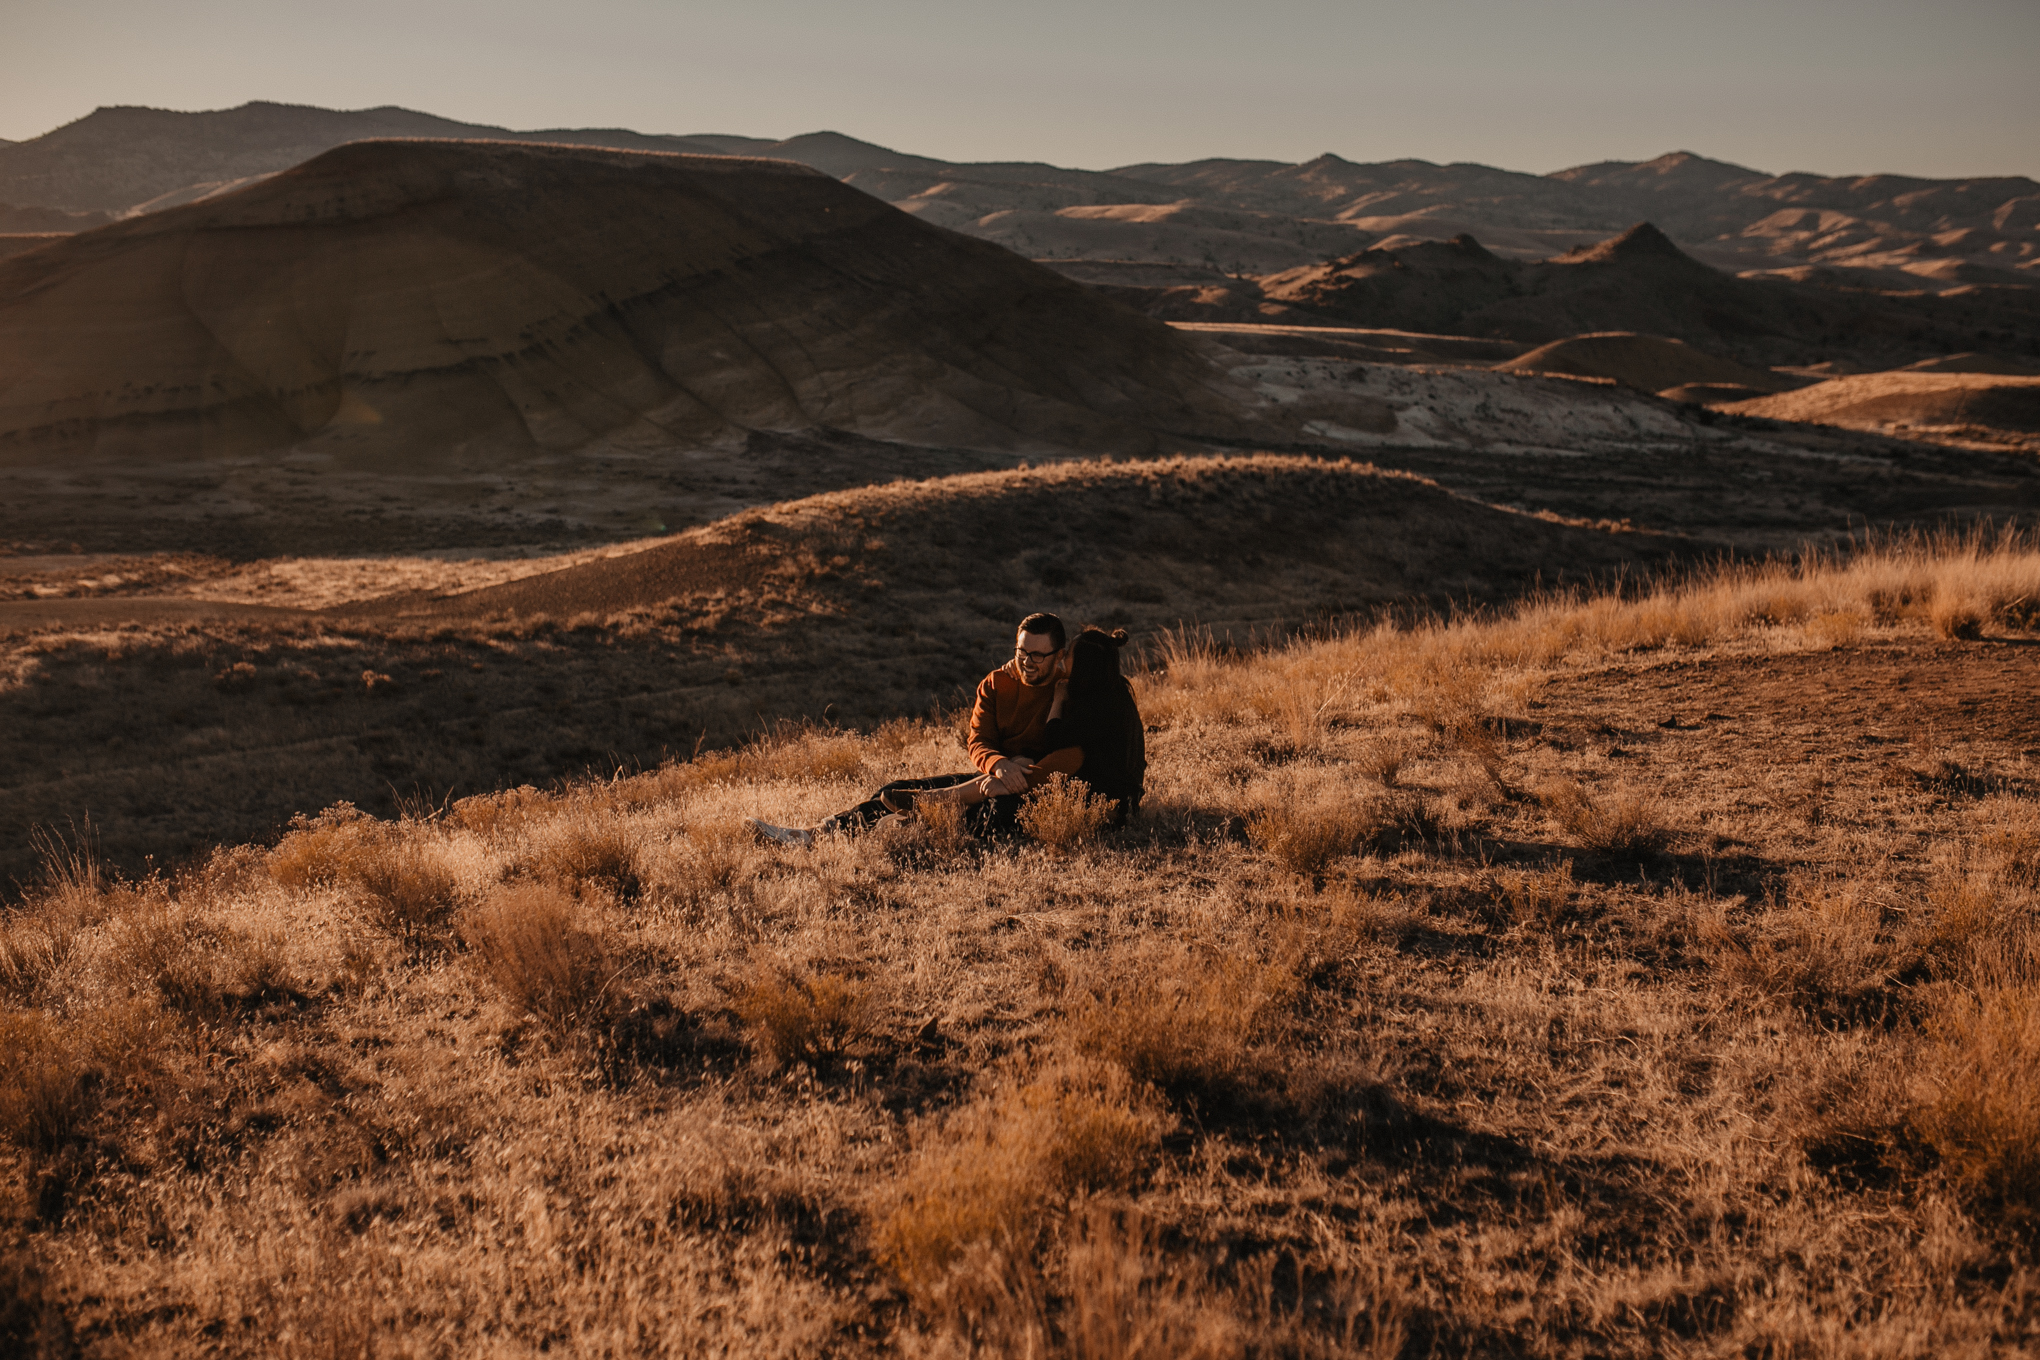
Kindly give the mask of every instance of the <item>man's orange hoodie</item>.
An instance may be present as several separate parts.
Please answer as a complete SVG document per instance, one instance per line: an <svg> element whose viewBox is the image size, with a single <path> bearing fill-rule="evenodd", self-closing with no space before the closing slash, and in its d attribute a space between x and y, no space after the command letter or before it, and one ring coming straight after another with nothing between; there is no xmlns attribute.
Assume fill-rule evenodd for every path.
<svg viewBox="0 0 2040 1360"><path fill-rule="evenodd" d="M1048 761L1043 738L1054 696L1054 682L1032 687L1021 678L1017 661L1009 661L986 676L977 688L969 726L968 751L973 763L981 773L991 774L1002 757L1031 757L1038 761L1029 774L1030 787L1055 772L1071 773L1081 766L1081 751L1058 752Z"/></svg>

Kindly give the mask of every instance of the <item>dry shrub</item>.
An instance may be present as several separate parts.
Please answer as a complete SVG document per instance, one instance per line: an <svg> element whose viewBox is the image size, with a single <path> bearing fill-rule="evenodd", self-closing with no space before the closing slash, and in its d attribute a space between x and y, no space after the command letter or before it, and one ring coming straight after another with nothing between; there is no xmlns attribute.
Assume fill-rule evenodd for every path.
<svg viewBox="0 0 2040 1360"><path fill-rule="evenodd" d="M1975 640L1981 638L1988 610L1964 594L1936 589L1928 609L1928 620L1937 636L1953 640Z"/></svg>
<svg viewBox="0 0 2040 1360"><path fill-rule="evenodd" d="M1295 971L1280 964L1261 964L1227 958L1204 961L1185 955L1174 961L1175 967L1154 966L1149 974L1080 1003L1066 1023L1066 1038L1076 1052L1121 1066L1136 1079L1173 1091L1219 1088L1237 1082L1248 1069L1254 1046L1296 989Z"/></svg>
<svg viewBox="0 0 2040 1360"><path fill-rule="evenodd" d="M38 1011L0 1012L0 1135L27 1152L53 1153L72 1138L89 1113L90 1103L85 1078L87 1068L63 1026Z"/></svg>
<svg viewBox="0 0 2040 1360"><path fill-rule="evenodd" d="M1290 872L1307 879L1320 879L1336 860L1363 850L1386 850L1404 842L1434 834L1437 822L1424 798L1412 792L1356 793L1349 787L1328 783L1312 787L1294 781L1270 795L1248 819L1247 829L1250 842Z"/></svg>
<svg viewBox="0 0 2040 1360"><path fill-rule="evenodd" d="M1587 849L1604 854L1623 856L1652 855L1667 847L1672 837L1663 820L1659 800L1625 783L1595 796L1574 780L1558 780L1538 789L1538 799L1568 833Z"/></svg>
<svg viewBox="0 0 2040 1360"><path fill-rule="evenodd" d="M641 856L646 842L643 829L605 811L592 809L561 815L532 853L529 863L533 872L542 879L575 890L592 883L606 889L620 901L634 901L642 892Z"/></svg>
<svg viewBox="0 0 2040 1360"><path fill-rule="evenodd" d="M1400 735L1391 735L1378 738L1367 744L1353 761L1354 767L1387 788L1395 788L1403 770L1417 754L1415 743Z"/></svg>
<svg viewBox="0 0 2040 1360"><path fill-rule="evenodd" d="M1883 910L1861 885L1822 879L1797 879L1788 884L1786 900L1746 927L1737 928L1720 915L1701 923L1700 938L1712 951L1715 966L1732 979L1814 1018L1851 1022L1885 1015L1893 1001L1889 989L1895 976L1914 960L1911 952L1891 942L1883 929Z"/></svg>
<svg viewBox="0 0 2040 1360"><path fill-rule="evenodd" d="M293 989L281 937L272 935L255 936L212 923L158 893L140 893L108 930L110 955L116 970L134 984L154 992L170 1009L195 1019L214 1020L235 1007L290 994Z"/></svg>
<svg viewBox="0 0 2040 1360"><path fill-rule="evenodd" d="M1920 946L1950 964L1960 964L1980 946L2007 939L2034 919L2028 891L1991 871L1943 863L1928 884L1926 917L1909 934Z"/></svg>
<svg viewBox="0 0 2040 1360"><path fill-rule="evenodd" d="M1803 626L1807 639L1816 646L1831 648L1843 647L1858 641L1872 621L1867 613L1854 609L1842 609L1817 613L1807 619Z"/></svg>
<svg viewBox="0 0 2040 1360"><path fill-rule="evenodd" d="M826 729L788 727L740 754L742 774L754 780L831 782L860 781L865 771L864 742L855 734Z"/></svg>
<svg viewBox="0 0 2040 1360"><path fill-rule="evenodd" d="M585 927L586 911L580 902L556 888L535 883L502 887L463 921L463 933L472 945L481 969L518 1011L535 1016L560 1034L597 1022L613 1004L611 987L619 973L600 934Z"/></svg>
<svg viewBox="0 0 2040 1360"><path fill-rule="evenodd" d="M454 803L448 813L451 824L488 838L497 838L515 831L534 819L552 811L560 800L529 785L524 785L514 789L472 796Z"/></svg>
<svg viewBox="0 0 2040 1360"><path fill-rule="evenodd" d="M869 1035L882 1010L876 990L867 980L836 974L768 967L760 970L739 996L735 1009L755 1040L779 1064L805 1063L820 1067L846 1054L852 1045Z"/></svg>
<svg viewBox="0 0 2040 1360"><path fill-rule="evenodd" d="M1522 925L1549 929L1558 925L1566 918L1578 896L1578 886L1574 880L1572 860L1554 861L1534 870L1502 870L1495 875L1495 897L1510 919Z"/></svg>
<svg viewBox="0 0 2040 1360"><path fill-rule="evenodd" d="M459 881L443 860L437 846L416 836L386 835L374 851L360 853L347 869L347 880L359 891L362 918L410 951L419 951L441 943L459 900Z"/></svg>
<svg viewBox="0 0 2040 1360"><path fill-rule="evenodd" d="M644 856L646 894L688 913L698 913L720 896L734 892L754 871L760 851L740 819L726 818L693 823L682 836L656 851L647 846Z"/></svg>
<svg viewBox="0 0 2040 1360"><path fill-rule="evenodd" d="M299 890L339 884L346 881L353 869L380 850L387 828L344 801L327 808L316 817L294 816L287 833L269 855L269 869L272 877L280 886Z"/></svg>
<svg viewBox="0 0 2040 1360"><path fill-rule="evenodd" d="M62 971L75 952L78 933L70 922L55 918L46 910L10 912L0 923L0 993L26 1005L39 1000L53 979Z"/></svg>
<svg viewBox="0 0 2040 1360"><path fill-rule="evenodd" d="M1022 829L1035 840L1057 853L1066 853L1093 841L1112 817L1113 801L1093 793L1085 782L1057 773L1027 794L1016 817Z"/></svg>
<svg viewBox="0 0 2040 1360"><path fill-rule="evenodd" d="M2040 889L2040 803L2021 798L1994 796L1985 799L1977 805L1975 815L1981 829L1973 843L1976 852L1986 867L2007 881L2025 889Z"/></svg>
<svg viewBox="0 0 2040 1360"><path fill-rule="evenodd" d="M1029 1256L1050 1201L1075 1192L1128 1190L1143 1173L1171 1122L1149 1092L1110 1064L1078 1063L1053 1068L957 1114L921 1151L894 1191L877 1237L878 1255L924 1306L936 1302L952 1308L968 1300L953 1295L970 1292L973 1273L956 1269L975 1247L1008 1260Z"/></svg>
<svg viewBox="0 0 2040 1360"><path fill-rule="evenodd" d="M2029 1229L2040 1223L2040 985L2027 984L1957 994L1932 1018L1931 1031L1939 1044L1914 1121L1924 1137L1936 1148L1959 1183L1982 1200L1998 1207L2015 1226Z"/></svg>

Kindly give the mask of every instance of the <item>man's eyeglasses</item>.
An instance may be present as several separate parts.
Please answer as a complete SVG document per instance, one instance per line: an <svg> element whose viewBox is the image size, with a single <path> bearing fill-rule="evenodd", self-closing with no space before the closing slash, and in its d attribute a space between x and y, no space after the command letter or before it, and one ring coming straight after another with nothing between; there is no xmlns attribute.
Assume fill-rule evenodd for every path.
<svg viewBox="0 0 2040 1360"><path fill-rule="evenodd" d="M1022 664L1039 663L1055 656L1062 648L1053 648L1046 650L1033 650L1021 647L1015 649L1015 656Z"/></svg>

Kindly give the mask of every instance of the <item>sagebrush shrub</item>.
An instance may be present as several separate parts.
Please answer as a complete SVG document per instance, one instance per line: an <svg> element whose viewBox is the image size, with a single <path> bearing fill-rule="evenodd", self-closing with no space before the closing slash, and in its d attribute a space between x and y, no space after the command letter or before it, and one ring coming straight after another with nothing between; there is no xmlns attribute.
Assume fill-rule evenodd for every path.
<svg viewBox="0 0 2040 1360"><path fill-rule="evenodd" d="M737 818L699 821L688 826L684 835L663 847L647 848L644 858L646 891L653 900L661 900L686 912L698 912L720 897L736 891L753 870L760 854L752 835Z"/></svg>
<svg viewBox="0 0 2040 1360"><path fill-rule="evenodd" d="M928 1303L939 1297L954 1267L974 1246L1019 1253L1030 1249L1050 1201L1073 1193L1129 1190L1143 1173L1172 1124L1151 1093L1115 1065L1079 1062L1051 1068L957 1114L925 1145L892 1191L893 1205L880 1226L877 1245L880 1258L916 1297Z"/></svg>
<svg viewBox="0 0 2040 1360"><path fill-rule="evenodd" d="M1080 1002L1066 1022L1066 1038L1076 1052L1122 1067L1137 1080L1170 1090L1219 1086L1236 1080L1247 1070L1254 1046L1294 990L1295 976L1279 966L1230 959L1198 960L1184 956L1171 968L1155 965L1128 982Z"/></svg>
<svg viewBox="0 0 2040 1360"><path fill-rule="evenodd" d="M619 973L600 932L588 928L586 907L557 888L539 884L518 884L500 888L463 923L463 930L484 973L519 1011L533 1015L560 1033L596 1022L615 1002L613 984Z"/></svg>
<svg viewBox="0 0 2040 1360"><path fill-rule="evenodd" d="M1664 849L1672 840L1657 799L1626 784L1597 794L1590 793L1576 781L1559 780L1537 789L1537 797L1558 823L1586 849L1609 855L1652 855Z"/></svg>
<svg viewBox="0 0 2040 1360"><path fill-rule="evenodd" d="M75 951L78 932L44 914L21 911L0 918L0 994L27 1005L39 999L49 981L65 967Z"/></svg>
<svg viewBox="0 0 2040 1360"><path fill-rule="evenodd" d="M218 925L156 893L144 893L114 921L107 932L111 958L130 981L153 992L174 1011L198 1019L215 1019L234 1006L284 994L292 988L282 937L273 934L255 935Z"/></svg>
<svg viewBox="0 0 2040 1360"><path fill-rule="evenodd" d="M1824 879L1799 879L1789 884L1784 900L1746 924L1734 925L1721 915L1701 923L1700 939L1711 950L1715 967L1732 980L1805 1014L1830 1021L1853 1022L1878 1017L1889 1007L1891 980L1915 960L1914 951L1886 933L1881 905L1853 886Z"/></svg>
<svg viewBox="0 0 2040 1360"><path fill-rule="evenodd" d="M440 944L460 900L459 880L442 859L435 845L412 836L385 836L374 852L361 854L348 868L345 880L358 891L360 911L364 920L412 952Z"/></svg>
<svg viewBox="0 0 2040 1360"><path fill-rule="evenodd" d="M269 870L273 880L283 887L299 890L342 883L365 859L374 855L386 838L386 827L344 801L328 808L315 817L295 816L290 830L269 854Z"/></svg>
<svg viewBox="0 0 2040 1360"><path fill-rule="evenodd" d="M621 902L638 899L643 887L641 856L646 840L643 828L597 810L567 815L557 827L536 846L529 864L539 877L574 889L590 883L603 886Z"/></svg>
<svg viewBox="0 0 2040 1360"><path fill-rule="evenodd" d="M1055 852L1065 853L1093 841L1110 820L1113 812L1112 801L1092 792L1088 785L1061 773L1055 773L1025 796L1017 816L1020 827L1035 840Z"/></svg>
<svg viewBox="0 0 2040 1360"><path fill-rule="evenodd" d="M1356 852L1382 827L1374 800L1364 797L1350 800L1292 798L1269 803L1249 816L1247 828L1250 841L1288 871L1304 878L1318 878L1337 860Z"/></svg>
<svg viewBox="0 0 2040 1360"><path fill-rule="evenodd" d="M806 1063L819 1066L837 1059L868 1034L879 1017L880 1004L874 988L864 980L840 975L768 967L760 971L738 997L735 1009L760 1046L779 1064Z"/></svg>
<svg viewBox="0 0 2040 1360"><path fill-rule="evenodd" d="M0 1011L0 1135L26 1152L51 1153L70 1140L90 1111L85 1062L61 1025L38 1011Z"/></svg>

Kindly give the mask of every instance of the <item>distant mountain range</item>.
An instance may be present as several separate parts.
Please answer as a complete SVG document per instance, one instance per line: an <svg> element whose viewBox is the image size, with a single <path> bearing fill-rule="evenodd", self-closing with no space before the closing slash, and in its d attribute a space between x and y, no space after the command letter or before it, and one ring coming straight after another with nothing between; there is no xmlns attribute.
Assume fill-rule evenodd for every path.
<svg viewBox="0 0 2040 1360"><path fill-rule="evenodd" d="M1032 163L953 163L899 152L827 131L781 140L729 135L649 135L622 129L513 130L469 124L395 107L353 111L254 102L232 110L191 113L128 107L105 108L35 139L0 145L0 232L64 232L182 203L294 166L346 141L398 137L524 140L645 150L775 157L805 163L931 222L1004 245L1033 259L1136 262L1210 276L1269 275L1356 253L1469 234L1498 257L1546 259L1649 219L1692 256L1727 272L1778 272L1815 285L1939 292L1985 285L2040 286L2040 183L2021 177L1934 180L1892 176L1770 175L1679 151L1640 163L1604 162L1540 176L1468 164L1439 165L1413 160L1360 165L1329 154L1301 164L1244 159L1133 165L1099 173Z"/></svg>

